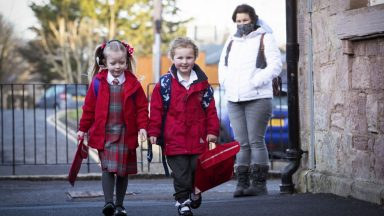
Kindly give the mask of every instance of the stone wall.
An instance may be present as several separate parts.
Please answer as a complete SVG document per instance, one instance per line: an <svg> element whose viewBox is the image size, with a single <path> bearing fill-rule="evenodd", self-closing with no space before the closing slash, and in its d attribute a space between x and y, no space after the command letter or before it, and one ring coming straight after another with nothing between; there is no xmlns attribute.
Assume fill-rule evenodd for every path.
<svg viewBox="0 0 384 216"><path fill-rule="evenodd" d="M384 202L384 37L379 34L369 37L360 35L358 39L349 40L341 39L339 35L340 21L346 17L345 12L352 6L348 0L317 0L312 2L312 13L309 13L307 0L298 0L298 37L300 48L299 71L299 92L302 150L309 152L303 155L302 167L295 177L297 189L302 192L320 192L333 193L343 196L349 196L381 204ZM311 127L311 107L313 107L314 127ZM382 5L375 8L384 13L384 7ZM309 91L313 82L313 92ZM313 70L312 75L310 69L312 65Z"/></svg>

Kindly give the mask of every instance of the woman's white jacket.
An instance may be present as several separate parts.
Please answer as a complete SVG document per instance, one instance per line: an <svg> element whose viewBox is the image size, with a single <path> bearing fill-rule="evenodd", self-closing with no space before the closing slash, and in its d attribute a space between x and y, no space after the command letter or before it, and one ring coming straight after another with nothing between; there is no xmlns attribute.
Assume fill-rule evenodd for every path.
<svg viewBox="0 0 384 216"><path fill-rule="evenodd" d="M227 40L221 54L218 73L221 86L224 87L227 100L233 102L246 101L264 98L273 98L272 79L276 77L281 73L282 67L281 53L271 32L267 32L261 27L245 36L241 37L230 36ZM265 54L267 63L267 67L263 69L256 68L256 61L262 33L266 33L264 39ZM228 63L225 67L225 59L228 45L231 40L233 41L228 57Z"/></svg>

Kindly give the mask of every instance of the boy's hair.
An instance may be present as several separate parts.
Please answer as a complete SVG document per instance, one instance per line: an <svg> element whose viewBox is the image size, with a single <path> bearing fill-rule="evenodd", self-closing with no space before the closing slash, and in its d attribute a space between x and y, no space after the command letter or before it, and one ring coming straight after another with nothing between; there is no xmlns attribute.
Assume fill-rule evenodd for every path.
<svg viewBox="0 0 384 216"><path fill-rule="evenodd" d="M246 4L241 4L236 7L232 15L232 19L235 24L236 22L236 17L238 13L245 13L249 15L253 24L256 24L258 20L258 17L256 13L255 12L254 8Z"/></svg>
<svg viewBox="0 0 384 216"><path fill-rule="evenodd" d="M192 48L194 52L194 56L196 60L197 56L198 58L199 50L196 44L190 38L186 37L179 37L175 39L170 43L170 47L168 53L170 58L173 59L175 54L175 49L178 48Z"/></svg>
<svg viewBox="0 0 384 216"><path fill-rule="evenodd" d="M90 78L93 78L99 71L100 70L100 66L106 67L106 54L111 51L116 52L120 51L127 54L126 55L127 69L131 72L133 72L134 68L134 64L133 53L134 49L131 46L124 42L117 40L111 40L107 42L105 42L97 47L95 53L95 61L93 69Z"/></svg>

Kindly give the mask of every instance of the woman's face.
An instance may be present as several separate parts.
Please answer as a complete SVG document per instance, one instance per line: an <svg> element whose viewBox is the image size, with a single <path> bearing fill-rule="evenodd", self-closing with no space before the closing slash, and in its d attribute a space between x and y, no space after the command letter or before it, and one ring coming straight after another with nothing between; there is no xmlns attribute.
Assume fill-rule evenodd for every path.
<svg viewBox="0 0 384 216"><path fill-rule="evenodd" d="M236 16L236 24L238 25L247 24L251 23L251 19L249 15L250 14L244 13L237 13Z"/></svg>

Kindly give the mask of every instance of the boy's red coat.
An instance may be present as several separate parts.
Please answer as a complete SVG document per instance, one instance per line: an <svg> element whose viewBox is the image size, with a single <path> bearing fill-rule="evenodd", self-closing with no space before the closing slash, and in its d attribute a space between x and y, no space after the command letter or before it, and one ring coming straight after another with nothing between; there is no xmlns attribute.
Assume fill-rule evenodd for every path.
<svg viewBox="0 0 384 216"><path fill-rule="evenodd" d="M83 107L83 114L79 126L79 130L85 132L89 131L89 138L88 142L90 147L100 150L104 149L105 137L105 127L108 116L109 100L110 95L109 90L109 85L107 81L107 70L103 70L96 75L94 79L99 79L98 95L96 97L94 90L94 80L89 86ZM125 76L126 80L123 84L122 100L122 105L123 119L125 124L126 130L124 141L128 146L131 149L137 148L138 144L138 133L139 129L147 129L148 119L148 102L143 89L140 83L134 75L130 71L125 71Z"/></svg>
<svg viewBox="0 0 384 216"><path fill-rule="evenodd" d="M165 154L170 155L195 154L200 154L208 150L208 145L206 141L207 134L219 135L219 120L218 118L214 99L212 99L207 109L203 109L201 104L202 96L208 86L208 81L206 76L196 64L193 69L196 73L198 77L197 81L191 85L189 90L182 86L175 77L176 71L174 66L171 67L171 72L173 75L171 85L171 99L167 113L164 132ZM150 111L150 122L148 132L149 136L159 137L161 132L162 112L163 112L162 101L159 83L157 83L154 89L151 98Z"/></svg>

